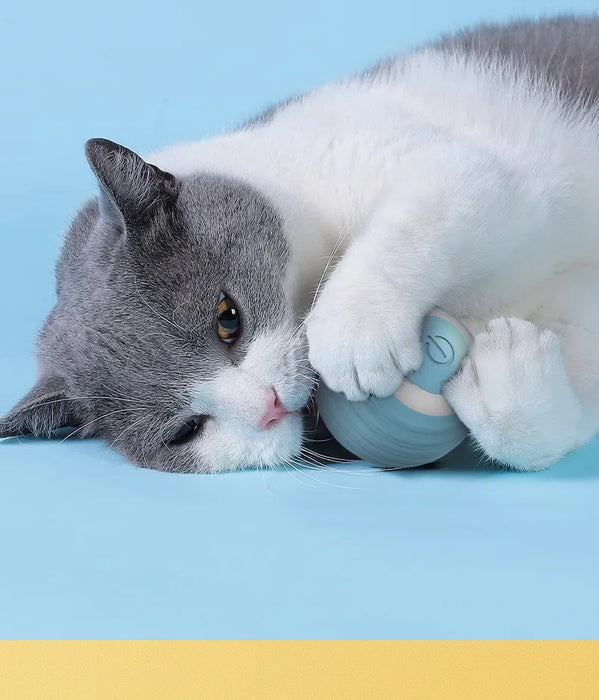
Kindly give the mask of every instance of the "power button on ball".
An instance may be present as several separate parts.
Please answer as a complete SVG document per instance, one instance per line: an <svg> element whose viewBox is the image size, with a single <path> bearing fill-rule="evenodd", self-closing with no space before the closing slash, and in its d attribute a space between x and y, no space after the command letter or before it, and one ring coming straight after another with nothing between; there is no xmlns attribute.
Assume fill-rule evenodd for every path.
<svg viewBox="0 0 599 700"><path fill-rule="evenodd" d="M430 334L425 337L424 345L425 345L426 352L431 361L437 364L442 365L450 364L454 361L455 355L454 349L451 343L444 337L440 335L432 335Z"/></svg>

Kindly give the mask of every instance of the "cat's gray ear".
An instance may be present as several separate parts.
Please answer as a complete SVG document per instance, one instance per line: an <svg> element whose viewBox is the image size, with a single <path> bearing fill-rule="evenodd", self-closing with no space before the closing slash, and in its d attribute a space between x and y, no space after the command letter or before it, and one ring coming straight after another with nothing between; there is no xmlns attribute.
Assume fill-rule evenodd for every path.
<svg viewBox="0 0 599 700"><path fill-rule="evenodd" d="M87 141L85 147L86 157L99 182L100 188L100 210L103 217L115 224L133 228L137 225L141 225L161 206L166 206L175 201L178 193L179 183L173 175L145 162L141 157L124 147L106 139L95 138Z"/></svg>
<svg viewBox="0 0 599 700"><path fill-rule="evenodd" d="M40 379L27 395L16 404L13 409L0 419L0 438L32 434L38 436L49 436L56 430L60 428L77 426L80 422L76 414L76 402L68 398L66 385L62 379L54 377L45 377Z"/></svg>

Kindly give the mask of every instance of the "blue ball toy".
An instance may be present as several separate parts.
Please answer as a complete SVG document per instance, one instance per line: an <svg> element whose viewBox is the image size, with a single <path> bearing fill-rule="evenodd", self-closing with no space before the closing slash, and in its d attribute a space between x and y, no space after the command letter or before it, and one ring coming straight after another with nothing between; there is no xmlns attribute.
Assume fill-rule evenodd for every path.
<svg viewBox="0 0 599 700"><path fill-rule="evenodd" d="M424 359L420 368L406 377L394 395L383 399L375 398L353 402L340 393L333 392L321 381L318 391L317 400L320 415L331 434L342 446L361 459L377 466L396 468L416 467L437 460L451 451L463 441L468 432L442 395L442 386L459 368L473 341L472 335L461 322L443 309L434 308L423 322L421 338Z"/></svg>

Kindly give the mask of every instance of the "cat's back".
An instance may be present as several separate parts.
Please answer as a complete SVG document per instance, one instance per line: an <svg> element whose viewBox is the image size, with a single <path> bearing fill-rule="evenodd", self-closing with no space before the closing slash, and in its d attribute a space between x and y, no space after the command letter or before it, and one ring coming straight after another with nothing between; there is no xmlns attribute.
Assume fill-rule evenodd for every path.
<svg viewBox="0 0 599 700"><path fill-rule="evenodd" d="M539 116L552 131L556 121L561 123L566 113L562 109L564 101L572 107L566 111L580 115L580 109L599 104L599 15L565 16L500 24L485 24L444 37L408 52L389 58L353 78L325 86L271 108L244 126L250 128L274 125L287 134L293 125L301 124L301 131L312 135L329 131L336 140L358 135L374 146L378 140L385 143L405 133L405 119L411 116L439 128L456 129L487 126L490 133L499 133L504 137L514 130L515 124L532 124Z"/></svg>
<svg viewBox="0 0 599 700"><path fill-rule="evenodd" d="M557 87L565 98L573 102L591 105L599 101L599 14L583 16L564 15L536 20L522 20L505 23L483 24L451 34L447 34L423 47L382 61L366 71L362 76L363 80L378 82L382 80L394 81L413 57L422 51L438 51L444 54L478 60L480 64L499 63L513 66L517 72L526 72Z"/></svg>
<svg viewBox="0 0 599 700"><path fill-rule="evenodd" d="M383 99L392 111L397 104L399 109L435 129L473 138L499 152L506 148L513 153L545 153L547 143L561 144L562 155L577 145L598 155L596 145L597 118L586 119L589 109L597 116L599 104L599 15L561 16L539 20L518 21L502 24L485 24L447 36L417 49L384 61L362 74L358 80L367 91L370 86L373 95L388 94Z"/></svg>
<svg viewBox="0 0 599 700"><path fill-rule="evenodd" d="M420 53L433 51L446 55L478 59L480 64L507 64L526 71L559 87L563 95L574 102L592 104L599 101L599 14L582 16L564 15L536 20L522 20L505 23L483 24L451 34L447 34L427 44L388 58L367 69L357 77L330 87L343 91L359 82L365 88L396 83L401 77L406 66ZM296 96L274 105L244 124L243 128L269 125L276 117L315 96L313 92ZM362 91L359 99L365 98Z"/></svg>
<svg viewBox="0 0 599 700"><path fill-rule="evenodd" d="M524 67L539 77L543 77L558 86L566 97L575 101L582 100L586 103L595 103L599 98L599 15L584 16L561 16L539 20L517 21L503 25L495 24L486 24L445 37L435 43L434 47L484 59L498 57L518 67Z"/></svg>

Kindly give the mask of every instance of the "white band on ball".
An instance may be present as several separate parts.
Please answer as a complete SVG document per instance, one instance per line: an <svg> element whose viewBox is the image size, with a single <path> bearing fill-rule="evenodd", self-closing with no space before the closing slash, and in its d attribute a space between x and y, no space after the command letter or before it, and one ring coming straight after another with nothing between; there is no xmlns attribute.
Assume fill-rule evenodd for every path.
<svg viewBox="0 0 599 700"><path fill-rule="evenodd" d="M442 395L430 393L405 379L394 395L399 400L407 407L419 413L432 416L441 416L450 415L454 412Z"/></svg>

